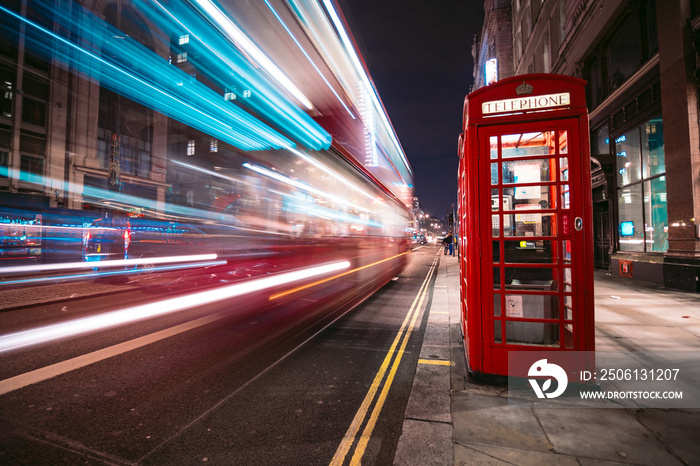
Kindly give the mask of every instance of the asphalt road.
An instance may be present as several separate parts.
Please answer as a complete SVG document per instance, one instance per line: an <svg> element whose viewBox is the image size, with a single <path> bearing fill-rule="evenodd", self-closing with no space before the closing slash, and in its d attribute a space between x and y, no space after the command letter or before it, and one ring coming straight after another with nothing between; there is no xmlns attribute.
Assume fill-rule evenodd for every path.
<svg viewBox="0 0 700 466"><path fill-rule="evenodd" d="M0 352L0 464L208 464L245 465L348 464L354 455L365 464L392 464L401 429L425 328L423 311L431 300L437 248L425 245L411 253L405 271L359 305L351 299L324 304L322 289L312 298L288 299L257 314L254 300L230 300L222 304L204 306L62 340ZM146 286L80 299L13 308L0 312L0 335L85 317L102 316L113 310L165 298Z"/></svg>

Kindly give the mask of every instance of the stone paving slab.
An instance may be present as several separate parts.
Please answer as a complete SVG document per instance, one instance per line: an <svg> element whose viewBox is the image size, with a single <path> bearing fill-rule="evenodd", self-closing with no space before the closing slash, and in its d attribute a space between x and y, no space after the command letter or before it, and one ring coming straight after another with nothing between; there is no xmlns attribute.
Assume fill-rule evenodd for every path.
<svg viewBox="0 0 700 466"><path fill-rule="evenodd" d="M454 427L454 442L464 445L477 444L498 446L533 451L548 452L552 447L532 410L526 408L518 409L508 406L508 399L504 397L472 393L469 387L464 391L452 394L452 419Z"/></svg>
<svg viewBox="0 0 700 466"><path fill-rule="evenodd" d="M451 425L444 423L427 422L409 419L403 423L403 431L393 465L402 466L413 466L417 465L428 466L448 466L454 464L451 434L452 429Z"/></svg>
<svg viewBox="0 0 700 466"><path fill-rule="evenodd" d="M528 451L511 448L486 445L473 444L467 445L455 444L455 464L469 466L493 465L546 466L578 466L579 462L574 458L549 452Z"/></svg>
<svg viewBox="0 0 700 466"><path fill-rule="evenodd" d="M636 420L628 410L620 409L535 409L539 421L556 452L568 455L610 461L620 461L643 465L668 465L680 463L656 437L653 433Z"/></svg>

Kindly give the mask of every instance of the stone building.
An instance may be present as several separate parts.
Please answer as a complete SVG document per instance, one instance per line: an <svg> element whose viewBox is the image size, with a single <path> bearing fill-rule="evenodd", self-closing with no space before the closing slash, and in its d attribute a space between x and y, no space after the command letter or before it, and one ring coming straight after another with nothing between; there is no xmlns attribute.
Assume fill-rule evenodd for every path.
<svg viewBox="0 0 700 466"><path fill-rule="evenodd" d="M474 48L479 69L475 70L475 88L485 85L486 63L496 58L501 79L512 69L513 75L532 73L553 73L580 77L587 80L587 99L590 117L595 239L595 266L631 279L683 290L700 292L700 146L698 114L698 54L700 19L700 0L513 0L508 2L489 0L485 2L486 17L482 33ZM508 33L502 29L510 20L511 24L510 51L504 50L503 43ZM505 64L510 55L513 62Z"/></svg>

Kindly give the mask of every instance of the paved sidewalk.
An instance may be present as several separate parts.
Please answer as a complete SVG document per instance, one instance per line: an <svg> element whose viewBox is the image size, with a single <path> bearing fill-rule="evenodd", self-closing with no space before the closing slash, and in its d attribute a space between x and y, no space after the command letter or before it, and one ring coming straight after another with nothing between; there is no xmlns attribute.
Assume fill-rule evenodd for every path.
<svg viewBox="0 0 700 466"><path fill-rule="evenodd" d="M667 465L700 464L700 410L687 409L679 410L607 408L522 408L508 407L508 388L473 384L466 380L463 344L459 324L458 262L455 257L440 256L441 260L432 301L428 309L428 324L395 460L396 465L513 465L607 465L616 464ZM596 350L601 351L675 351L700 352L700 295L639 286L598 272L595 277L596 327Z"/></svg>

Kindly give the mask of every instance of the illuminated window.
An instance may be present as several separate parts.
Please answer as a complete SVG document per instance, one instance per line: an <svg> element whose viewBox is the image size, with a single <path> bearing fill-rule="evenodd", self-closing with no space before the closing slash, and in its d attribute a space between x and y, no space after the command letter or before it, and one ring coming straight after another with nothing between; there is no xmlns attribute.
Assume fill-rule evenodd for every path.
<svg viewBox="0 0 700 466"><path fill-rule="evenodd" d="M252 93L251 90L244 90L243 92L243 96L244 98L248 98L251 97Z"/></svg>
<svg viewBox="0 0 700 466"><path fill-rule="evenodd" d="M189 43L189 34L187 34L179 37L179 45L183 45Z"/></svg>
<svg viewBox="0 0 700 466"><path fill-rule="evenodd" d="M187 52L181 52L183 53L178 53L177 58L177 63L182 63L187 61Z"/></svg>
<svg viewBox="0 0 700 466"><path fill-rule="evenodd" d="M224 99L227 101L229 101L236 100L236 96L233 92L229 91L226 91L224 95Z"/></svg>
<svg viewBox="0 0 700 466"><path fill-rule="evenodd" d="M668 250L668 224L663 133L663 120L658 116L624 134L615 138L618 189L619 247L620 251L661 252Z"/></svg>
<svg viewBox="0 0 700 466"><path fill-rule="evenodd" d="M195 140L190 140L188 141L187 150L187 155L189 156L193 156L195 153Z"/></svg>
<svg viewBox="0 0 700 466"><path fill-rule="evenodd" d="M218 140L214 139L211 139L210 144L210 152L218 152Z"/></svg>

